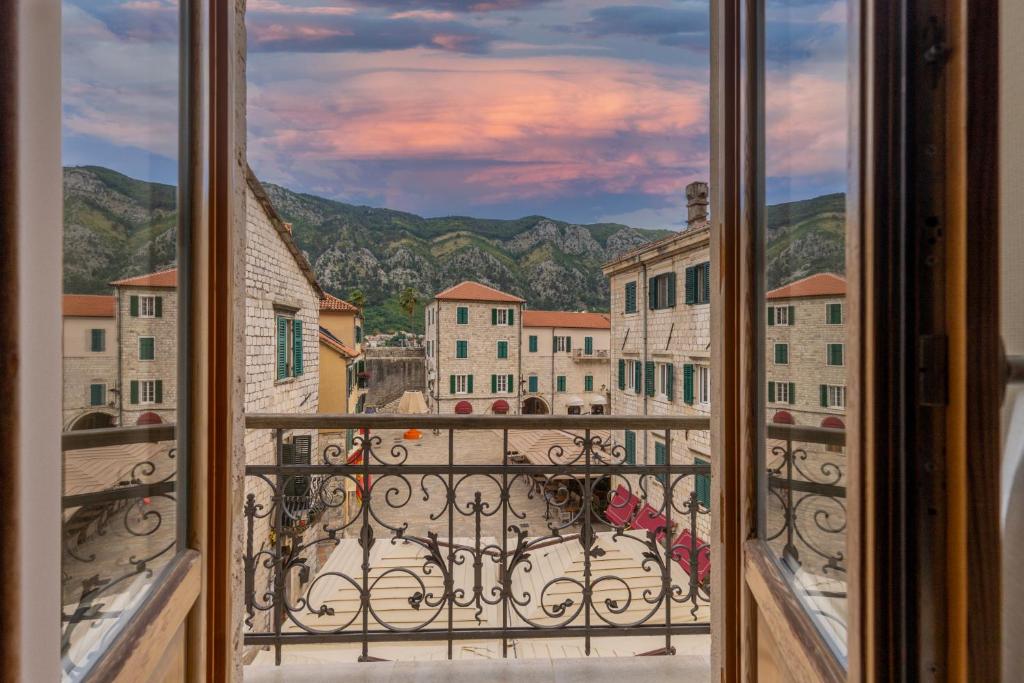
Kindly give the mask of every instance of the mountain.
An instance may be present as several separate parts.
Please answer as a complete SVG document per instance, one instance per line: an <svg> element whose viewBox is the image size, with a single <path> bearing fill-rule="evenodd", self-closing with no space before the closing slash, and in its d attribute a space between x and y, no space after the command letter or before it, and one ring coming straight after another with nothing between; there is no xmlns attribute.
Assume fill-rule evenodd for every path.
<svg viewBox="0 0 1024 683"><path fill-rule="evenodd" d="M266 192L284 220L293 224L293 232L326 291L346 299L357 288L365 294L367 332L422 328L422 304L436 292L466 279L477 280L525 298L532 309L608 310L608 283L599 266L625 251L670 234L667 230L644 230L611 223L580 225L539 216L502 220L457 216L430 218L388 209L352 205L266 184ZM140 181L100 166L64 168L65 229L64 234L65 292L102 293L110 290L106 284L118 278L150 272L173 265L175 254L175 187ZM767 207L767 284L769 289L816 272L844 272L844 195L836 194ZM398 307L398 293L408 286L415 290L421 303L411 319Z"/></svg>

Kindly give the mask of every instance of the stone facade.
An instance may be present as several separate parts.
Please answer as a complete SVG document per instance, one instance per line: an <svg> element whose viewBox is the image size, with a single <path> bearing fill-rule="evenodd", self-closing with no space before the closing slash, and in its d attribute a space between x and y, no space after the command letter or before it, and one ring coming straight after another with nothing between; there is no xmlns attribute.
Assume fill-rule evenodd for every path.
<svg viewBox="0 0 1024 683"><path fill-rule="evenodd" d="M521 395L519 380L522 376L520 361L520 343L522 319L522 301L435 299L425 307L426 329L426 357L427 403L430 411L439 414L454 413L456 405L464 401L470 403L473 414L491 414L494 402L500 399L509 403L509 414L518 414ZM507 358L498 358L499 341L507 344ZM499 311L505 322L492 325L494 311ZM465 342L466 358L458 358L459 342ZM459 309L466 309L466 323L458 323ZM511 311L511 324L507 321Z"/></svg>
<svg viewBox="0 0 1024 683"><path fill-rule="evenodd" d="M365 350L365 369L369 376L367 381L366 398L367 405L379 408L401 397L405 391L422 391L426 390L425 371L425 348L378 347Z"/></svg>
<svg viewBox="0 0 1024 683"><path fill-rule="evenodd" d="M603 267L611 283L611 410L612 414L710 416L710 279L709 225L701 219L680 233L640 248ZM710 434L706 430L673 433L669 457L673 464L711 463ZM656 455L664 446L664 437L641 431L628 438L625 430L616 430L611 437L619 445L635 444L633 451L636 464L656 465ZM697 481L692 477L684 477L674 489L675 515L681 513ZM663 503L661 486L647 481L647 499L656 507ZM638 477L628 477L632 490L639 495ZM703 515L701 521L709 526L700 532L705 540L710 532L710 521Z"/></svg>
<svg viewBox="0 0 1024 683"><path fill-rule="evenodd" d="M62 405L64 430L102 426L116 426L118 415L118 391L117 370L118 348L114 298L110 296L65 295L62 337L63 361L63 390ZM88 307L77 306L80 299L87 299ZM103 389L97 389L94 396L93 385L101 385ZM94 335L99 343L94 347L93 341Z"/></svg>
<svg viewBox="0 0 1024 683"><path fill-rule="evenodd" d="M524 412L533 413L568 414L571 408L579 410L580 414L608 413L611 387L610 362L610 326L606 318L602 322L581 322L595 327L568 327L575 317L603 318L596 314L584 314L525 311L521 340ZM586 340L591 339L590 353L587 353ZM535 322L535 313L544 314ZM547 323L562 322L562 327ZM531 336L536 338L535 347L531 342ZM558 381L560 377L565 379L561 386ZM543 319L552 316L556 318L550 321ZM587 388L587 376L592 384Z"/></svg>

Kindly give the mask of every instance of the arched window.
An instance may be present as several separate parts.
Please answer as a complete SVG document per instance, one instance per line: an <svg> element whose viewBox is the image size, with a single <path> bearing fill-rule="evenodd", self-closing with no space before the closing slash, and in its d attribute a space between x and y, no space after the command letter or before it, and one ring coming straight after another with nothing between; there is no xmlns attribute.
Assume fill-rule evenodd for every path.
<svg viewBox="0 0 1024 683"><path fill-rule="evenodd" d="M795 425L795 420L791 413L783 410L775 413L772 419L772 422L779 424Z"/></svg>

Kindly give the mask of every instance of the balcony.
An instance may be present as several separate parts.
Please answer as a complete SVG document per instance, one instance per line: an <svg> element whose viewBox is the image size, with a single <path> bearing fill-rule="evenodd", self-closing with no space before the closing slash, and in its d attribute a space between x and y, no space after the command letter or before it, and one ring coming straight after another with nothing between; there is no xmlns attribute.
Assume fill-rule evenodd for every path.
<svg viewBox="0 0 1024 683"><path fill-rule="evenodd" d="M571 351L572 360L577 361L593 361L608 360L610 356L609 350L605 349L596 349L591 351L591 353L586 353L584 349L576 348Z"/></svg>

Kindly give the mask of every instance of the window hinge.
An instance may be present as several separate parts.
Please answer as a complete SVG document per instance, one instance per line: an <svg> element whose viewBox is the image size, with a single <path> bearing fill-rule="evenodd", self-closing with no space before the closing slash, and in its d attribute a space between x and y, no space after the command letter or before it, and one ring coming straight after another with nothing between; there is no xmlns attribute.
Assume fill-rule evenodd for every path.
<svg viewBox="0 0 1024 683"><path fill-rule="evenodd" d="M924 62L931 68L931 86L933 90L938 86L940 75L953 50L944 42L944 32L937 17L933 16L929 18L927 43L929 43L923 55Z"/></svg>
<svg viewBox="0 0 1024 683"><path fill-rule="evenodd" d="M918 356L919 404L923 406L945 406L948 402L948 338L944 335L922 335L919 339Z"/></svg>

